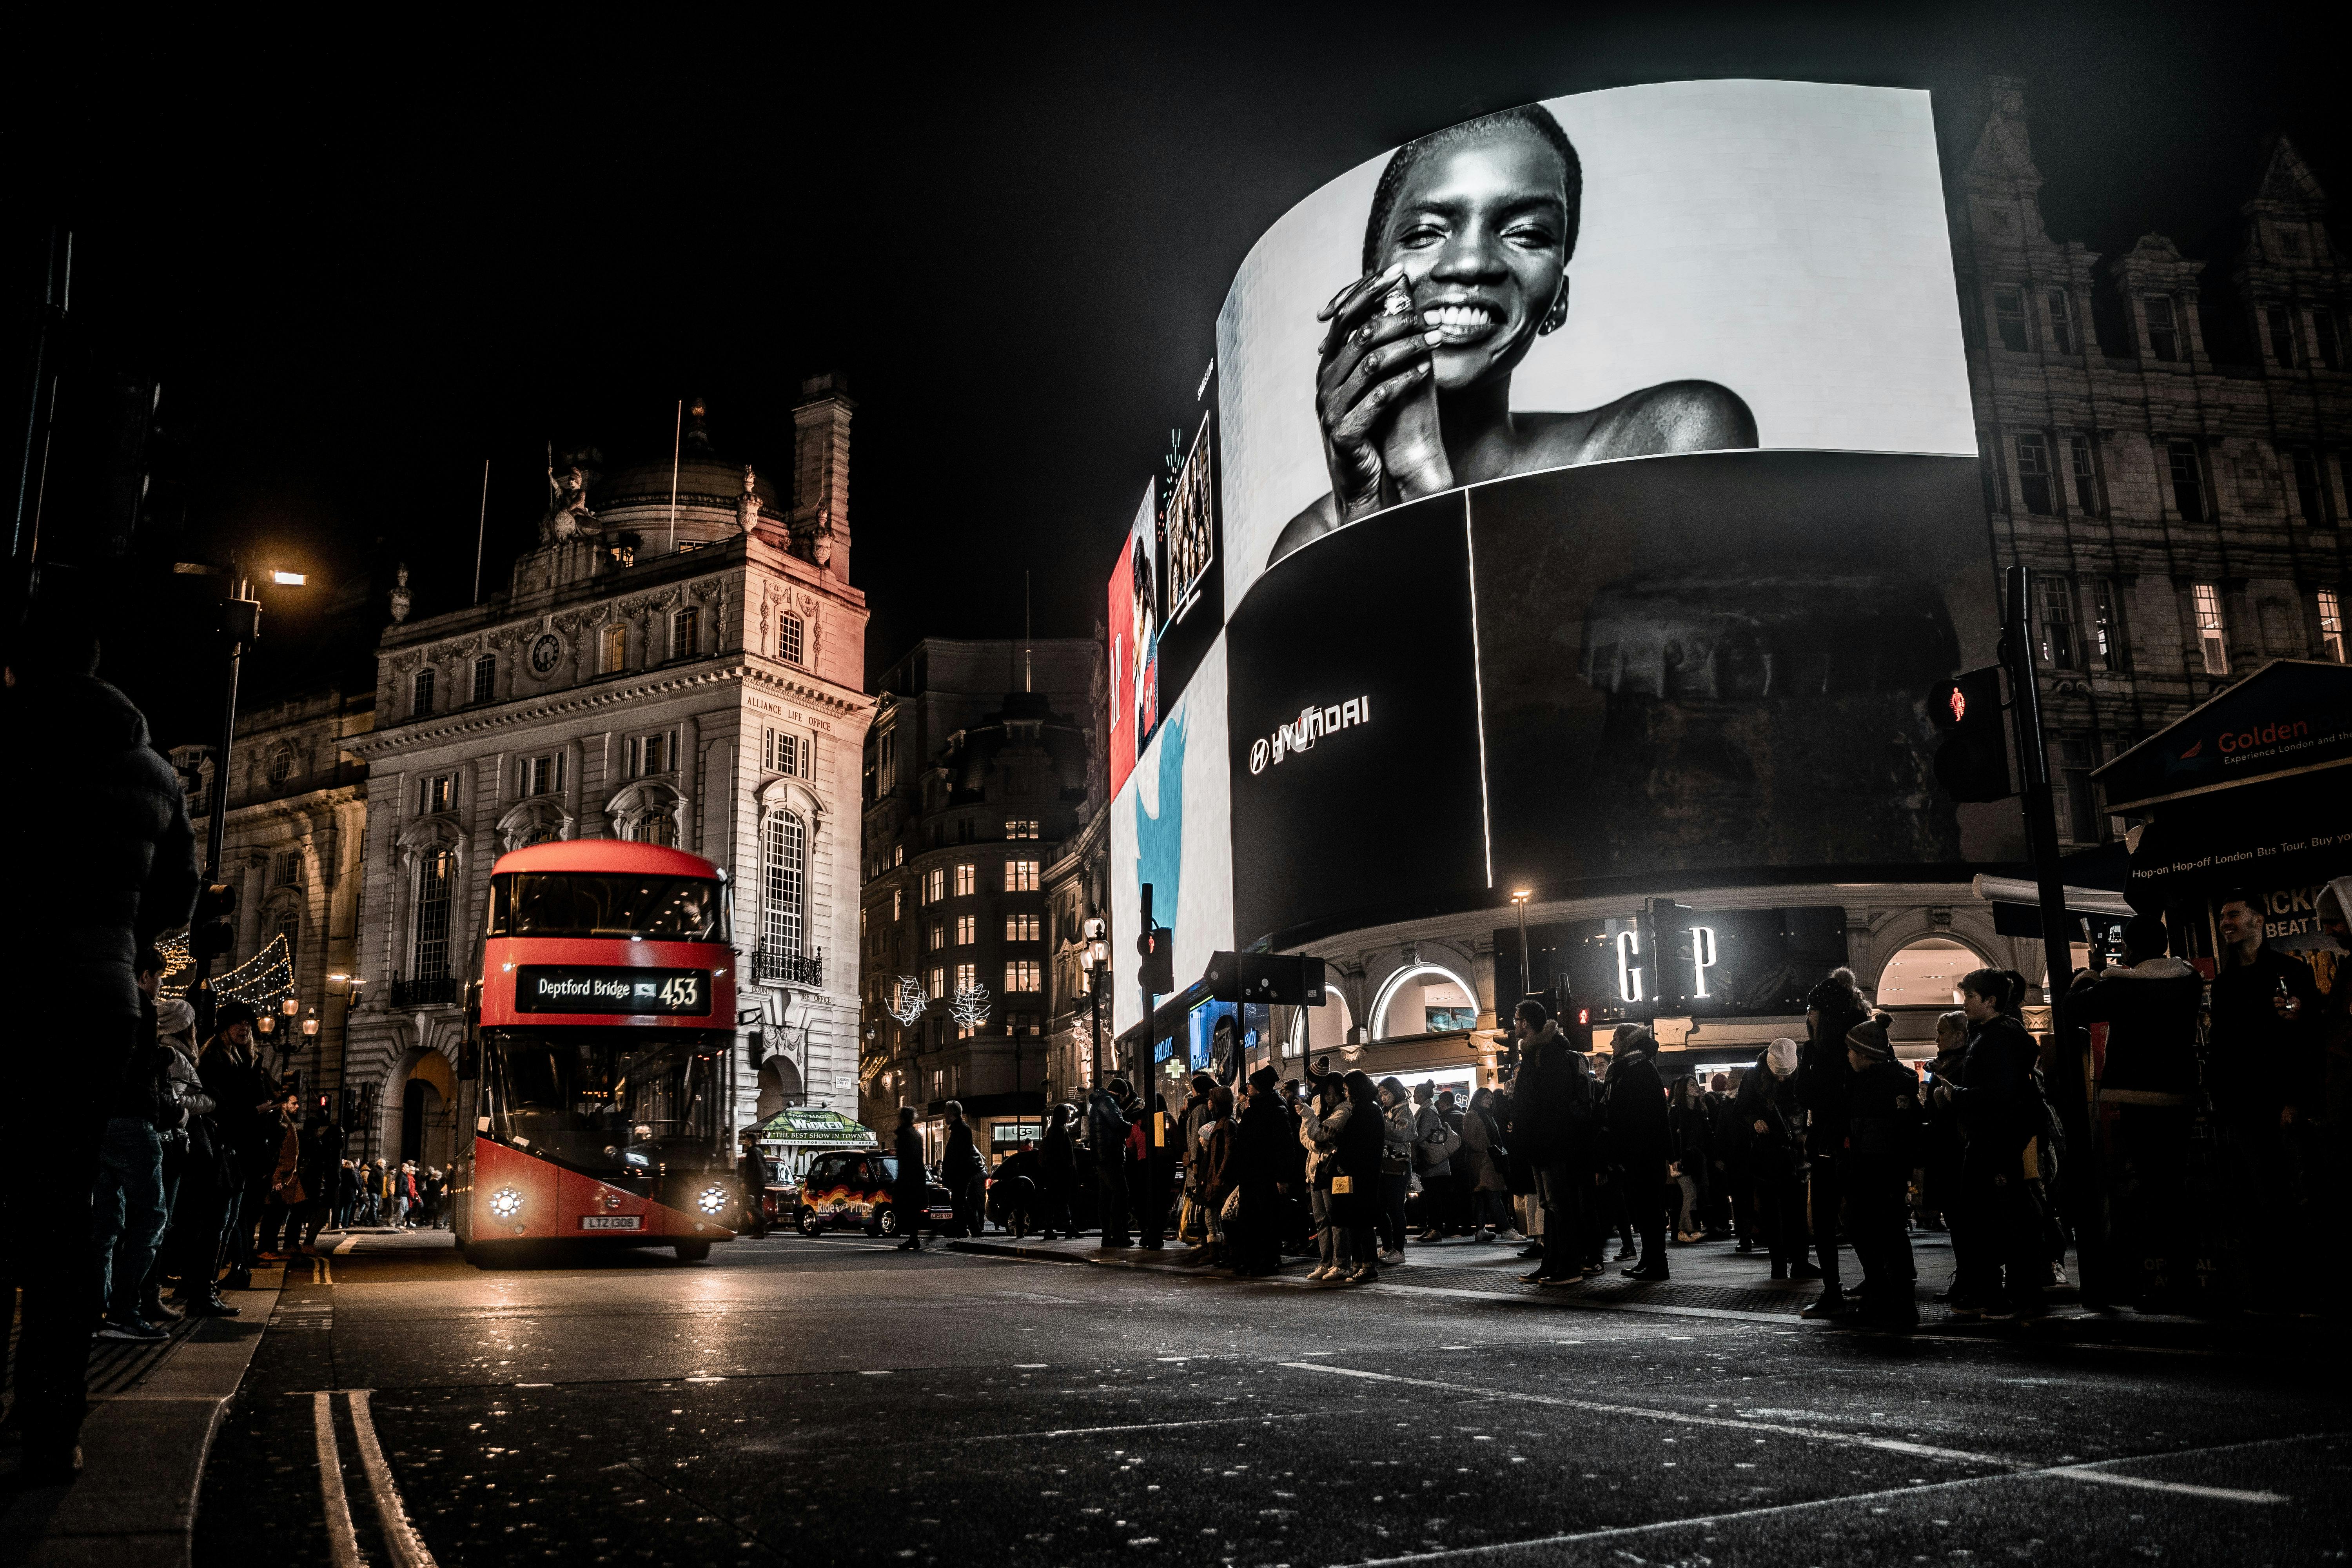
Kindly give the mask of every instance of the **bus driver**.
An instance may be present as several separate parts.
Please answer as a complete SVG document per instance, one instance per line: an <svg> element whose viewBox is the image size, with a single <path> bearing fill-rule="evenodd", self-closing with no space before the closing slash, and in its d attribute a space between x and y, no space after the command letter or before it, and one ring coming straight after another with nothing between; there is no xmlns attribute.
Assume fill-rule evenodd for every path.
<svg viewBox="0 0 2352 1568"><path fill-rule="evenodd" d="M1365 234L1362 277L1327 304L1316 397L1332 491L1293 518L1276 539L1268 566L1325 533L1389 506L1470 482L1617 458L1757 447L1755 418L1740 396L1715 382L1684 380L1648 386L1584 412L1511 412L1511 375L1537 340L1565 321L1582 194L1578 153L1549 110L1533 104L1486 116L1407 143L1392 156L1377 186Z"/></svg>

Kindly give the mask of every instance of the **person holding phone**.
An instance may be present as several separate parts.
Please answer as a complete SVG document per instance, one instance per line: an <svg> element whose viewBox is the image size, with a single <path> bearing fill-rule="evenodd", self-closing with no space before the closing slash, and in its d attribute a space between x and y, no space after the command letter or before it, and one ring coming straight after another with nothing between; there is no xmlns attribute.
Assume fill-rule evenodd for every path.
<svg viewBox="0 0 2352 1568"><path fill-rule="evenodd" d="M1537 340L1566 323L1570 294L1569 270L1581 217L1582 166L1575 148L1549 110L1530 104L1475 119L1403 145L1382 171L1366 226L1361 276L1323 307L1315 405L1332 489L1285 526L1268 558L1268 566L1324 534L1399 502L1486 479L1618 458L1757 447L1756 419L1741 397L1717 383L1685 379L1638 389L1598 407L1574 412L1513 412L1510 379Z"/></svg>

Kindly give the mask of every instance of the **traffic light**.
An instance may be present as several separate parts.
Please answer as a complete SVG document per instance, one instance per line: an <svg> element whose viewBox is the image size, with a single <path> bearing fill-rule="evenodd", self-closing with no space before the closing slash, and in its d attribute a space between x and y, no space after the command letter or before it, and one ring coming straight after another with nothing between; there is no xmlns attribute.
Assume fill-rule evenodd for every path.
<svg viewBox="0 0 2352 1568"><path fill-rule="evenodd" d="M745 1036L748 1064L755 1075L766 1058L766 1047L763 1031L759 1029L751 1029Z"/></svg>
<svg viewBox="0 0 2352 1568"><path fill-rule="evenodd" d="M236 889L229 883L210 884L200 890L191 920L189 940L191 953L200 958L218 957L232 951L236 942L235 917L237 902Z"/></svg>
<svg viewBox="0 0 2352 1568"><path fill-rule="evenodd" d="M1173 932L1164 928L1151 927L1137 936L1136 944L1139 958L1139 984L1153 995L1171 994L1176 988L1173 982Z"/></svg>
<svg viewBox="0 0 2352 1568"><path fill-rule="evenodd" d="M2008 798L2017 793L2011 780L2002 705L1999 666L1967 672L1939 683L1931 702L1930 714L1939 737L1934 765L1937 777L1954 799L1963 802L1990 802Z"/></svg>

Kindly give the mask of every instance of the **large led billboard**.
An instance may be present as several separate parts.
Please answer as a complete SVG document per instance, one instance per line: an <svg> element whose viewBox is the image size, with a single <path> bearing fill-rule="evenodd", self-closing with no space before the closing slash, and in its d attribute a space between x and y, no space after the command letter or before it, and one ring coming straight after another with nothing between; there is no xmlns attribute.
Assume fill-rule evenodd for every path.
<svg viewBox="0 0 2352 1568"><path fill-rule="evenodd" d="M1224 677L1226 778L1202 784L1231 822L1232 922L1203 947L1302 940L1315 931L1490 902L1499 884L1630 893L1660 879L1792 879L2012 854L1994 811L1956 806L1934 782L1927 694L1944 675L1991 659L1996 608L1942 189L1927 96L1914 90L1727 80L1617 89L1522 107L1434 132L1339 177L1287 212L1250 251L1219 315L1216 434L1223 658L1202 663Z"/></svg>

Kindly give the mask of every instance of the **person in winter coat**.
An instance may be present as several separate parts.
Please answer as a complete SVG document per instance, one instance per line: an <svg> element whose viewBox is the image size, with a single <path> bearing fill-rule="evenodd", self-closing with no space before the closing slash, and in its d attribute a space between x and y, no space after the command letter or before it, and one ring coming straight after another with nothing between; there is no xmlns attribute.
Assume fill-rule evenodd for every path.
<svg viewBox="0 0 2352 1568"><path fill-rule="evenodd" d="M2177 1304L2191 1285L2195 1249L2186 1220L2191 1209L2188 1180L2198 1083L2195 1042L2203 984L2194 968L2168 954L2169 934L2161 918L2143 914L2125 924L2121 965L2078 976L2061 1010L2067 1026L2105 1031L2095 1103L2107 1141L2105 1165L2113 1288L2120 1299L2146 1308Z"/></svg>
<svg viewBox="0 0 2352 1568"><path fill-rule="evenodd" d="M1233 1175L1239 1198L1237 1223L1227 1225L1228 1259L1238 1274L1247 1277L1272 1274L1279 1268L1284 1220L1279 1191L1290 1170L1296 1141L1289 1116L1277 1093L1278 1076L1272 1067L1261 1067L1249 1075L1247 1096L1234 1124Z"/></svg>
<svg viewBox="0 0 2352 1568"><path fill-rule="evenodd" d="M1599 1274L1594 1203L1596 1176L1601 1165L1597 1093L1582 1060L1541 1003L1529 999L1518 1005L1513 1023L1519 1043L1519 1065L1513 1081L1514 1110L1511 1148L1528 1161L1544 1224L1544 1250L1538 1266L1520 1279L1536 1284L1570 1284Z"/></svg>
<svg viewBox="0 0 2352 1568"><path fill-rule="evenodd" d="M1963 1146L1956 1109L1948 1101L1939 1103L1932 1092L1935 1086L1946 1082L1959 1083L1969 1030L1966 1015L1957 1009L1939 1015L1936 1023L1937 1054L1927 1065L1922 1098L1922 1122L1920 1161L1921 1208L1923 1224L1931 1230L1948 1230L1959 1202L1958 1184Z"/></svg>
<svg viewBox="0 0 2352 1568"><path fill-rule="evenodd" d="M1629 1279L1661 1281L1668 1278L1663 1192L1671 1161L1671 1127L1664 1087L1652 1059L1655 1049L1654 1038L1646 1027L1621 1026L1613 1045L1606 1108L1606 1139L1613 1178L1621 1184L1631 1219L1642 1237L1643 1254L1634 1265L1622 1271Z"/></svg>
<svg viewBox="0 0 2352 1568"><path fill-rule="evenodd" d="M1101 1228L1101 1247L1126 1247L1131 1244L1126 1170L1129 1127L1120 1101L1131 1092L1123 1079L1112 1079L1096 1089L1088 1102L1088 1139L1097 1185L1097 1219Z"/></svg>
<svg viewBox="0 0 2352 1568"><path fill-rule="evenodd" d="M1704 1205L1711 1200L1712 1138L1704 1097L1696 1078L1681 1078L1675 1084L1670 1105L1670 1134L1675 1182L1681 1208L1674 1225L1674 1239L1681 1245L1704 1240L1702 1215Z"/></svg>
<svg viewBox="0 0 2352 1568"><path fill-rule="evenodd" d="M1315 1283L1339 1283L1358 1260L1349 1249L1349 1235L1339 1221L1333 1183L1339 1171L1337 1150L1339 1135L1349 1121L1347 1089L1342 1077L1328 1073L1328 1058L1308 1069L1299 1107L1298 1136L1304 1148L1310 1216L1315 1225L1318 1266L1307 1277Z"/></svg>
<svg viewBox="0 0 2352 1568"><path fill-rule="evenodd" d="M1755 1250L1754 1205L1748 1176L1745 1131L1734 1113L1735 1081L1728 1073L1713 1074L1704 1101L1709 1124L1710 1180L1715 1189L1708 1217L1708 1233L1719 1239L1727 1228L1736 1238L1735 1252L1743 1256Z"/></svg>
<svg viewBox="0 0 2352 1568"><path fill-rule="evenodd" d="M1413 1178L1413 1153L1415 1146L1415 1114L1402 1082L1391 1076L1378 1081L1377 1097L1384 1120L1384 1143L1381 1171L1379 1222L1381 1241L1381 1264L1402 1264L1407 1236L1406 1209Z"/></svg>
<svg viewBox="0 0 2352 1568"><path fill-rule="evenodd" d="M1960 1187L1964 1224L1954 1231L1956 1276L1948 1303L1957 1315L2039 1316L2049 1273L2040 1219L2026 1183L2026 1150L2043 1131L2045 1117L2035 1073L2039 1048L2016 1015L2011 975L2001 970L1972 970L1961 982L1962 1009L1971 1026L1959 1084L1942 1083L1935 1095L1955 1107L1965 1141Z"/></svg>
<svg viewBox="0 0 2352 1568"><path fill-rule="evenodd" d="M214 1033L198 1059L206 1091L217 1105L214 1125L224 1154L223 1191L217 1206L223 1226L220 1260L228 1269L224 1283L230 1289L250 1289L255 1234L283 1134L275 1116L275 1087L264 1068L255 1039L255 1014L247 1005L232 1001L216 1009Z"/></svg>
<svg viewBox="0 0 2352 1568"><path fill-rule="evenodd" d="M1493 1089L1483 1086L1473 1092L1462 1124L1463 1151L1458 1159L1470 1189L1472 1240L1491 1243L1508 1226L1510 1188L1501 1160L1507 1153L1495 1110L1496 1097Z"/></svg>
<svg viewBox="0 0 2352 1568"><path fill-rule="evenodd" d="M308 1194L301 1183L302 1145L299 1122L299 1097L289 1090L275 1094L270 1107L276 1152L267 1174L257 1242L257 1258L268 1261L283 1261L299 1239L299 1211Z"/></svg>
<svg viewBox="0 0 2352 1568"><path fill-rule="evenodd" d="M204 1214L202 1194L213 1185L207 1174L217 1166L218 1150L211 1121L216 1106L205 1091L197 1067L194 1009L182 998L166 998L159 1004L159 1043L171 1052L166 1065L175 1100L184 1113L180 1131L164 1143L163 1170L167 1230L143 1286L142 1316L151 1323L182 1316L236 1316L238 1310L221 1300L214 1282L219 1239L217 1216ZM177 1279L173 1303L164 1303L161 1294L166 1279ZM187 1260L192 1237L196 1241L197 1256Z"/></svg>
<svg viewBox="0 0 2352 1568"><path fill-rule="evenodd" d="M1814 1306L1825 1316L1845 1310L1837 1239L1845 1188L1845 1161L1853 1075L1845 1058L1844 1042L1849 1030L1868 1018L1850 969L1840 967L1811 988L1807 996L1807 1038L1801 1050L1797 1090L1805 1109L1811 1230L1823 1282L1823 1292Z"/></svg>
<svg viewBox="0 0 2352 1568"><path fill-rule="evenodd" d="M1039 1217L1044 1239L1054 1239L1056 1229L1075 1237L1078 1233L1071 1205L1077 1181L1076 1152L1072 1129L1077 1114L1075 1105L1066 1102L1055 1107L1038 1151Z"/></svg>
<svg viewBox="0 0 2352 1568"><path fill-rule="evenodd" d="M47 1017L70 1021L72 1047L56 1049L29 1029L10 1061L10 1095L24 1110L11 1131L12 1178L0 1185L0 1211L15 1241L0 1268L0 1288L21 1290L11 1419L25 1435L20 1475L31 1486L69 1481L78 1468L78 1436L87 1407L86 1369L100 1308L88 1246L110 1100L90 1088L116 1084L128 1058L153 1043L153 1027L133 972L139 952L188 920L198 886L194 838L177 776L151 743L144 716L121 692L98 678L100 616L53 573L0 650L0 719L17 764L0 782L0 854L12 896L0 901L0 923L18 961L37 964ZM40 1242L62 1224L74 1238L69 1263ZM61 780L70 788L64 814L55 792Z"/></svg>
<svg viewBox="0 0 2352 1568"><path fill-rule="evenodd" d="M1899 1331L1916 1328L1918 1321L1913 1292L1915 1272L1907 1229L1909 1181L1918 1155L1920 1127L1917 1076L1896 1059L1887 1034L1892 1016L1881 1013L1848 1032L1848 1061L1855 1079L1850 1099L1850 1185L1848 1196L1853 1244L1863 1272L1858 1314L1874 1328Z"/></svg>
<svg viewBox="0 0 2352 1568"><path fill-rule="evenodd" d="M1452 1129L1436 1108L1432 1084L1424 1080L1411 1090L1413 1173L1423 1195L1423 1228L1416 1239L1430 1244L1442 1239L1454 1190L1454 1166L1446 1147L1454 1142Z"/></svg>
<svg viewBox="0 0 2352 1568"><path fill-rule="evenodd" d="M1773 1279L1807 1279L1820 1278L1807 1261L1808 1226L1805 1209L1806 1160L1804 1146L1804 1112L1796 1089L1801 1050L1794 1039L1783 1037L1771 1041L1742 1080L1733 1108L1744 1129L1759 1222L1769 1248Z"/></svg>
<svg viewBox="0 0 2352 1568"><path fill-rule="evenodd" d="M1343 1279L1348 1285L1377 1281L1373 1235L1384 1200L1381 1189L1389 1161L1387 1118L1373 1081L1360 1069L1351 1069L1344 1077L1345 1104L1324 1121L1334 1140L1334 1173L1331 1202L1335 1222L1347 1233L1350 1253L1359 1262Z"/></svg>
<svg viewBox="0 0 2352 1568"><path fill-rule="evenodd" d="M1216 1117L1209 1102L1218 1081L1206 1071L1194 1073L1188 1082L1186 1097L1176 1114L1174 1130L1182 1163L1181 1198L1187 1212L1180 1222L1181 1236L1199 1236L1202 1239L1173 1261L1188 1264L1208 1261L1215 1249L1214 1226L1208 1216L1206 1138Z"/></svg>
<svg viewBox="0 0 2352 1568"><path fill-rule="evenodd" d="M942 1164L942 1182L951 1194L958 1234L978 1237L984 1228L984 1214L986 1168L960 1101L949 1100L945 1107L947 1121Z"/></svg>
<svg viewBox="0 0 2352 1568"><path fill-rule="evenodd" d="M891 1200L905 1234L898 1246L898 1250L921 1251L921 1233L929 1205L929 1180L922 1138L916 1126L914 1107L903 1105L898 1111L893 1146L897 1169Z"/></svg>
<svg viewBox="0 0 2352 1568"><path fill-rule="evenodd" d="M1194 1201L1202 1207L1208 1239L1199 1256L1211 1264L1230 1263L1233 1253L1222 1215L1223 1205L1239 1184L1239 1147L1232 1090L1213 1081L1209 1089L1202 1095L1197 1115L1188 1112L1186 1120L1198 1127L1192 1143L1185 1150L1189 1173L1197 1166L1198 1184L1194 1190Z"/></svg>

